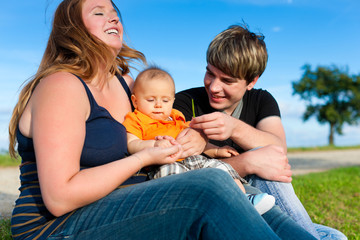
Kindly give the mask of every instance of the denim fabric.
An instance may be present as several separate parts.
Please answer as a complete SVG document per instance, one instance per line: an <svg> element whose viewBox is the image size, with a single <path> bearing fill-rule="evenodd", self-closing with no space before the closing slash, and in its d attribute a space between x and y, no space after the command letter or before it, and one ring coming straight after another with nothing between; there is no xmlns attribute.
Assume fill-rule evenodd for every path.
<svg viewBox="0 0 360 240"><path fill-rule="evenodd" d="M300 225L315 237L323 240L328 239L347 240L346 236L337 230L332 228L312 223L311 219L300 201L296 195L294 191L293 187L291 183L285 183L265 180L255 175L250 175L247 179L251 185L259 189L263 192L267 193L275 197L276 201L275 205L279 206L282 211L286 213Z"/></svg>
<svg viewBox="0 0 360 240"><path fill-rule="evenodd" d="M200 169L181 174L161 178L114 191L110 194L96 202L77 210L64 225L57 229L49 239L165 239L280 239L312 239L311 235L306 232L287 216L274 207L262 218L226 172L218 169ZM264 220L268 221L269 226Z"/></svg>

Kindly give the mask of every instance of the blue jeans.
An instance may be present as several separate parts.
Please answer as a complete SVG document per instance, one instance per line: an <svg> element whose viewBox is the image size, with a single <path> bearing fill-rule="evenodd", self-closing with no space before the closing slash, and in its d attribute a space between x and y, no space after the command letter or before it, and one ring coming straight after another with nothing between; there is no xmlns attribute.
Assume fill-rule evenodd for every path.
<svg viewBox="0 0 360 240"><path fill-rule="evenodd" d="M231 177L224 171L217 169L201 169L149 181L122 189L118 189L98 201L79 209L60 227L48 239L174 239L315 239L276 206L261 217L250 202L240 190Z"/></svg>
<svg viewBox="0 0 360 240"><path fill-rule="evenodd" d="M332 228L317 224L312 223L311 219L300 201L297 197L295 193L291 183L285 183L265 180L255 175L250 175L247 179L251 185L259 189L263 192L265 192L274 196L276 200L276 205L279 206L282 211L286 213L299 224L311 234L318 239L325 240L330 239L345 240L348 238L339 231Z"/></svg>

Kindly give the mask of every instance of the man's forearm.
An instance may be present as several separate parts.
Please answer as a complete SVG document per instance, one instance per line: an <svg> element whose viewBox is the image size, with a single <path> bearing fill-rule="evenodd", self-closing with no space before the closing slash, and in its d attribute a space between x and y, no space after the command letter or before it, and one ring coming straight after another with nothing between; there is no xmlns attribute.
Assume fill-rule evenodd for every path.
<svg viewBox="0 0 360 240"><path fill-rule="evenodd" d="M236 119L234 123L236 127L235 127L232 135L230 138L239 146L246 151L259 147L270 145L276 145L282 147L286 151L287 149L286 144L285 135L280 119L276 117L269 117L269 118L259 123L256 128L249 125L240 120Z"/></svg>
<svg viewBox="0 0 360 240"><path fill-rule="evenodd" d="M228 163L243 177L247 175L254 174L260 177L268 180L286 182L291 182L292 180L291 176L292 176L291 166L289 165L288 160L286 154L282 148L278 146L274 145L267 145L269 146L262 147L253 151L248 151L236 156L222 160Z"/></svg>

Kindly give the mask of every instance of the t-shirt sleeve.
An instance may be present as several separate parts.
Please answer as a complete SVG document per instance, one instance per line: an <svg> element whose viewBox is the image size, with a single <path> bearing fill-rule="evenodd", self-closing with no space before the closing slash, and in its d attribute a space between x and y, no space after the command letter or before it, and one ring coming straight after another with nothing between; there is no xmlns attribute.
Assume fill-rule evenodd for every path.
<svg viewBox="0 0 360 240"><path fill-rule="evenodd" d="M128 113L125 117L125 119L123 123L122 123L125 127L127 132L132 134L136 136L140 139L142 139L142 127L139 120L135 114L133 113Z"/></svg>
<svg viewBox="0 0 360 240"><path fill-rule="evenodd" d="M277 116L281 117L280 110L277 102L273 96L267 91L266 90L262 92L259 106L258 117L257 115L258 121L259 121L267 117L272 116Z"/></svg>
<svg viewBox="0 0 360 240"><path fill-rule="evenodd" d="M174 103L173 108L176 109L182 113L185 117L186 121L190 121L192 119L193 115L192 99L190 95L184 92L180 92L176 94Z"/></svg>

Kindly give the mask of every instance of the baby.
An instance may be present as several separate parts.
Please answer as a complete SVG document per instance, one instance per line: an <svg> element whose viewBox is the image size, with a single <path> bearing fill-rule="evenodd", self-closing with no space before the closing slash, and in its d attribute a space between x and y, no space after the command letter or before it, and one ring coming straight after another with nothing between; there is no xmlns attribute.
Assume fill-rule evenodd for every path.
<svg viewBox="0 0 360 240"><path fill-rule="evenodd" d="M182 130L189 127L189 122L186 122L182 113L172 107L175 99L175 85L173 80L169 73L157 67L150 67L139 74L136 79L133 89L131 99L136 111L127 114L123 123L127 130L128 148L129 153L132 154L148 147L166 147L174 144L178 144L175 139ZM219 168L229 173L241 190L245 193L244 187L242 183L247 183L229 164L214 158L224 158L238 155L237 151L229 146L219 147L209 143L208 142L203 153L211 158L200 155L191 156L184 159L180 159L173 163L160 166L156 166L147 172L150 179L154 179L197 169L206 168ZM261 194L246 194L249 199L259 213L263 214L273 207L275 202L274 197L262 192Z"/></svg>

